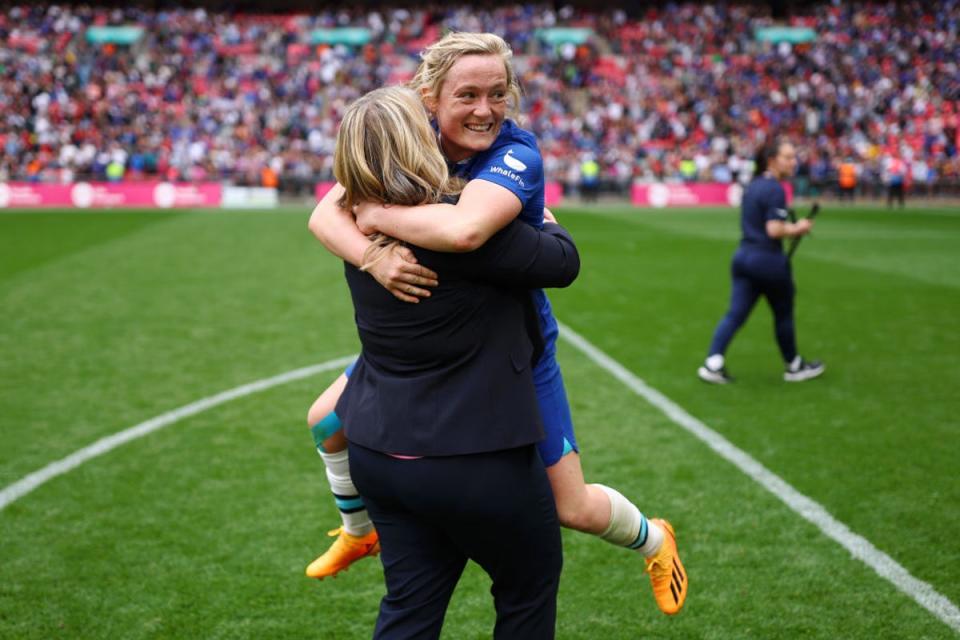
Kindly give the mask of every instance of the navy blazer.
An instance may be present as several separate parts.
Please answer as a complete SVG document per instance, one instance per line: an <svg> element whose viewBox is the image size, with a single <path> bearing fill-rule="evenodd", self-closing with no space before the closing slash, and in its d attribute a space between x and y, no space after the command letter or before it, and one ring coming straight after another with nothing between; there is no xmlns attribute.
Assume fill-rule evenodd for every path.
<svg viewBox="0 0 960 640"><path fill-rule="evenodd" d="M368 275L347 264L345 268L363 352L336 407L349 441L384 453L427 456L459 455L508 449L535 443L544 436L532 378L532 361L536 345L542 343L530 289L569 286L579 273L579 255L569 234L560 225L548 224L540 231L516 219L473 253L440 253L412 246L419 262L439 273L439 286L432 290L432 295L416 304L401 302Z"/></svg>

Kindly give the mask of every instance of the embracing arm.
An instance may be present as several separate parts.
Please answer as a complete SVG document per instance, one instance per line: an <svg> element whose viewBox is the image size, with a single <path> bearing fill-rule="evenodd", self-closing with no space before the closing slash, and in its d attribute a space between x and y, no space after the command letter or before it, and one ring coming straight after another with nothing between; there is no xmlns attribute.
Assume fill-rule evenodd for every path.
<svg viewBox="0 0 960 640"><path fill-rule="evenodd" d="M541 288L566 287L576 279L580 268L580 261L577 249L568 232L558 224L547 223L541 231L522 222L515 220L493 236L478 251L448 257L450 268L455 268L469 278L502 286L532 289Z"/></svg>
<svg viewBox="0 0 960 640"><path fill-rule="evenodd" d="M338 206L337 201L344 195L344 188L337 183L318 203L312 213L307 227L327 250L356 267L360 267L363 261L363 255L372 242L358 229L352 214Z"/></svg>
<svg viewBox="0 0 960 640"><path fill-rule="evenodd" d="M357 210L357 223L361 230L372 233L376 231L431 250L445 252L467 252L476 250L518 215L522 207L520 199L509 190L486 180L472 180L465 186L456 204L435 204L412 207L391 205L386 207L375 204L363 204Z"/></svg>
<svg viewBox="0 0 960 640"><path fill-rule="evenodd" d="M353 214L337 206L337 202L344 193L343 187L337 183L319 202L310 217L308 228L327 250L358 268L363 264L365 250L373 243L358 229ZM413 252L408 247L398 246L393 248L388 256L367 270L381 285L403 302L418 303L420 297L430 297L430 291L424 287L437 287L437 274L418 264Z"/></svg>

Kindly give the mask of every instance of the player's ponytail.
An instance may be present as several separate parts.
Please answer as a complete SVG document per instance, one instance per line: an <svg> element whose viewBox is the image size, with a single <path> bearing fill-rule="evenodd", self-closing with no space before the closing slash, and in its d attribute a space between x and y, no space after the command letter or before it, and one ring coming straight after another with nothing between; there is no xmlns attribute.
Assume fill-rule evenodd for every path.
<svg viewBox="0 0 960 640"><path fill-rule="evenodd" d="M786 138L778 137L771 137L758 149L754 159L755 166L754 176L759 177L763 175L769 167L771 159L775 158L779 153L781 147L785 144L790 144Z"/></svg>

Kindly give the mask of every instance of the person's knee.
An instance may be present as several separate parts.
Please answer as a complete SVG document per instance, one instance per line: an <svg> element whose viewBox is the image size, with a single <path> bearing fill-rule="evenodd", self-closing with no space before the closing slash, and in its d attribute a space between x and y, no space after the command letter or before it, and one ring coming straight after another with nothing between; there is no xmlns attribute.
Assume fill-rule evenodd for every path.
<svg viewBox="0 0 960 640"><path fill-rule="evenodd" d="M347 378L345 374L341 374L332 384L319 395L309 408L307 416L308 427L311 428L334 412L339 398L343 391L347 382Z"/></svg>
<svg viewBox="0 0 960 640"><path fill-rule="evenodd" d="M325 415L316 417L311 409L308 418L311 434L319 451L325 453L334 453L346 449L346 440L342 433L342 424L336 413L331 411Z"/></svg>
<svg viewBox="0 0 960 640"><path fill-rule="evenodd" d="M746 320L749 314L749 308L742 306L737 306L731 308L726 315L725 320L726 324L731 327L740 327Z"/></svg>
<svg viewBox="0 0 960 640"><path fill-rule="evenodd" d="M311 428L322 420L330 412L324 407L320 407L315 403L308 411L306 419L308 428Z"/></svg>

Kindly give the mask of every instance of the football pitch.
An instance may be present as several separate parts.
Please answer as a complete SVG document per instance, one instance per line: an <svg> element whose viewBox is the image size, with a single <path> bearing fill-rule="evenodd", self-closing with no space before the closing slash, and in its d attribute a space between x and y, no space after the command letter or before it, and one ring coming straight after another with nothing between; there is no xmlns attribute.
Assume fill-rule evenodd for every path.
<svg viewBox="0 0 960 640"><path fill-rule="evenodd" d="M797 385L784 384L769 311L761 302L727 354L735 385L706 386L694 375L729 297L729 261L739 234L736 210L641 211L611 206L557 210L581 250L582 273L571 288L550 293L558 317L575 339L561 339L560 354L588 482L603 482L633 499L646 514L672 520L691 582L687 605L675 619L657 612L640 557L582 534L565 531L557 638L698 638L954 638L960 623L960 468L960 210L917 206L904 211L825 205L814 232L794 257L799 351L828 365L823 378ZM334 580L315 582L303 576L304 566L326 548L339 519L304 419L308 405L359 348L341 263L324 252L306 229L309 207L268 211L3 212L0 219L0 638L366 638L372 630L384 584L378 560L363 560ZM448 611L444 639L489 638L494 617L487 576L470 565ZM857 555L824 532L815 509L804 517L768 486L759 468L827 514L847 539L869 542ZM746 468L733 463L662 408L674 407L746 459ZM883 578L871 563L888 560L914 581ZM17 494L25 478L65 458L64 464ZM128 442L95 442L139 425ZM640 392L649 387L673 404L652 402Z"/></svg>

